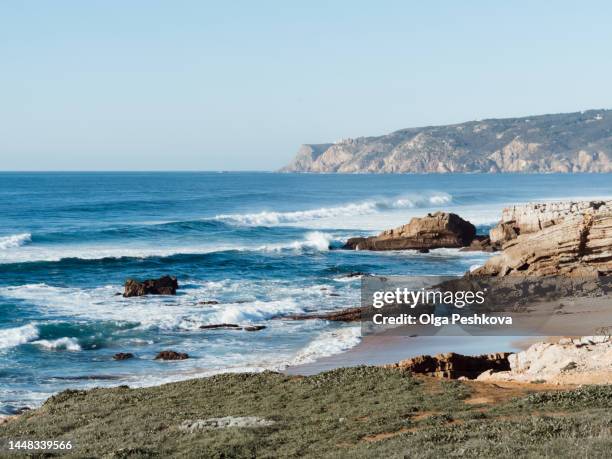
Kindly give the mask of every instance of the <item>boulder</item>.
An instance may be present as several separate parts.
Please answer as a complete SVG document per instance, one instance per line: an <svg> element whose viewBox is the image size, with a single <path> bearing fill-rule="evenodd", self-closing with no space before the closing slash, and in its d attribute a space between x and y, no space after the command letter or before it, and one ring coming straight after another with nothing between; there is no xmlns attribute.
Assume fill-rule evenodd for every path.
<svg viewBox="0 0 612 459"><path fill-rule="evenodd" d="M386 366L390 368L398 368L420 374L442 378L454 379L463 378L474 379L484 372L488 370L495 372L502 371L506 371L510 369L509 357L511 353L499 353L475 356L468 356L449 352L451 353L439 354L434 356L426 355L419 356Z"/></svg>
<svg viewBox="0 0 612 459"><path fill-rule="evenodd" d="M189 355L186 353L177 352L172 350L166 350L159 352L155 358L155 360L184 360L189 358Z"/></svg>
<svg viewBox="0 0 612 459"><path fill-rule="evenodd" d="M123 296L126 297L142 296L147 295L175 295L178 288L178 283L176 277L170 276L164 276L158 279L149 279L141 282L133 279L127 279L125 283Z"/></svg>
<svg viewBox="0 0 612 459"><path fill-rule="evenodd" d="M522 216L518 221L529 221L528 225L518 227L518 236L504 243L502 253L489 259L484 266L472 272L471 275L505 276L512 275L532 276L567 275L578 277L603 276L612 274L612 200L605 203L568 203L563 207L558 202L554 208L573 209L574 215L564 211L562 216L556 212L546 213L547 218L542 217L538 221L524 217L525 213L517 213ZM531 205L535 210L540 208L536 205ZM556 219L548 218L556 215ZM540 225L542 228L534 232Z"/></svg>
<svg viewBox="0 0 612 459"><path fill-rule="evenodd" d="M405 250L410 249L419 251L440 248L458 248L468 246L476 236L476 228L471 223L452 213L438 212L420 218L414 218L407 224L397 228L385 231L376 236L364 238L350 238L344 246L345 249L362 250Z"/></svg>

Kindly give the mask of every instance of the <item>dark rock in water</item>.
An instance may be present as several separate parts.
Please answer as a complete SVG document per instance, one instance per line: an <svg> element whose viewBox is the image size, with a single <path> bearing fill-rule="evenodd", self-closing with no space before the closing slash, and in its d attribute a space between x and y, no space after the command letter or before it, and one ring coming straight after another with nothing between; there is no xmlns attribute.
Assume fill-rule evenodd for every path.
<svg viewBox="0 0 612 459"><path fill-rule="evenodd" d="M243 329L237 324L222 323L220 324L214 324L202 325L198 328L203 329L230 329L239 330Z"/></svg>
<svg viewBox="0 0 612 459"><path fill-rule="evenodd" d="M425 254L430 252L430 249L426 248L421 248L417 250L419 253L423 253Z"/></svg>
<svg viewBox="0 0 612 459"><path fill-rule="evenodd" d="M12 415L20 415L24 413L32 410L33 409L27 406L23 406L21 407L12 409L11 412Z"/></svg>
<svg viewBox="0 0 612 459"><path fill-rule="evenodd" d="M468 356L450 352L434 356L424 355L401 361L387 366L391 368L398 368L416 373L443 378L456 379L462 377L466 377L469 379L474 379L487 370L498 371L510 371L510 365L508 359L509 353L499 353L476 356Z"/></svg>
<svg viewBox="0 0 612 459"><path fill-rule="evenodd" d="M351 272L344 277L351 278L356 277L367 276L368 274L369 273L362 272L356 271L358 272ZM357 238L353 238L351 239L355 239ZM364 239L366 238L362 238L360 239Z"/></svg>
<svg viewBox="0 0 612 459"><path fill-rule="evenodd" d="M245 331L249 331L249 332L262 330L266 328L266 326L260 325L255 325L251 326L245 326L244 329Z"/></svg>
<svg viewBox="0 0 612 459"><path fill-rule="evenodd" d="M131 353L125 353L122 352L114 354L113 359L116 360L127 360L132 358L135 356Z"/></svg>
<svg viewBox="0 0 612 459"><path fill-rule="evenodd" d="M169 350L165 350L160 352L159 352L155 358L155 360L181 360L188 359L189 357L187 353L175 352L177 351Z"/></svg>
<svg viewBox="0 0 612 459"><path fill-rule="evenodd" d="M283 317L285 320L301 320L320 319L334 321L339 321L352 322L361 320L362 314L368 310L368 308L355 307L357 308L348 308L343 310L320 314L301 314Z"/></svg>
<svg viewBox="0 0 612 459"><path fill-rule="evenodd" d="M344 249L363 250L416 250L442 248L458 248L468 246L476 236L476 228L471 223L452 213L438 212L420 218L414 218L406 225L382 232L378 236L353 238L349 239L345 245Z"/></svg>
<svg viewBox="0 0 612 459"><path fill-rule="evenodd" d="M219 301L213 300L209 300L205 301L202 301L198 302L198 305L216 305L220 304Z"/></svg>
<svg viewBox="0 0 612 459"><path fill-rule="evenodd" d="M170 276L164 276L158 279L149 279L142 282L132 279L128 279L125 283L123 296L126 297L142 296L151 294L152 295L175 295L178 288L178 283L176 277Z"/></svg>
<svg viewBox="0 0 612 459"><path fill-rule="evenodd" d="M337 293L329 293L329 296L334 297L340 297L341 295Z"/></svg>

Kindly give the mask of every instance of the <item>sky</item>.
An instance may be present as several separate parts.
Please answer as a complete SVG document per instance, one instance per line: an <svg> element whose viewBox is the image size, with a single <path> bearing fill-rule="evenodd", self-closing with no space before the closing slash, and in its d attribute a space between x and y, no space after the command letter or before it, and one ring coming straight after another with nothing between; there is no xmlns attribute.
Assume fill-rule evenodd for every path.
<svg viewBox="0 0 612 459"><path fill-rule="evenodd" d="M302 143L332 142L343 138L383 134L407 127L453 123L477 119L578 111L593 108L612 108L612 4L608 2L522 1L502 2L480 1L305 1L194 1L0 0L0 170L274 170L289 162Z"/></svg>

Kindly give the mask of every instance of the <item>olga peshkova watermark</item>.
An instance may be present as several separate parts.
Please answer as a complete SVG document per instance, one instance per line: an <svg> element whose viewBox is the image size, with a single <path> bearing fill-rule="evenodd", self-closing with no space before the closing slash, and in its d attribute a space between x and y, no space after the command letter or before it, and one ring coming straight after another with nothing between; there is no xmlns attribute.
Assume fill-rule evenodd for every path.
<svg viewBox="0 0 612 459"><path fill-rule="evenodd" d="M512 336L553 334L558 335L596 334L598 326L604 323L612 325L611 278L571 278L558 276L544 277L512 277L392 276L371 276L362 278L361 293L361 321L363 334L382 333L433 335L442 333L446 335L503 335Z"/></svg>

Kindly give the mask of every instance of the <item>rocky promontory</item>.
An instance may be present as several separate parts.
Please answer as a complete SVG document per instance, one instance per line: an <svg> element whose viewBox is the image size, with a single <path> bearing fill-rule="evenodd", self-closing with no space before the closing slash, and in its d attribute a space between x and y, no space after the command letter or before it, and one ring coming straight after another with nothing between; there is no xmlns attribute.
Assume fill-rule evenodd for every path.
<svg viewBox="0 0 612 459"><path fill-rule="evenodd" d="M501 246L503 251L486 262L484 266L476 270L471 274L500 276L511 275L548 275L599 276L612 274L612 201L582 201L580 202L567 202L528 204L504 209L500 223L490 231L491 241Z"/></svg>

